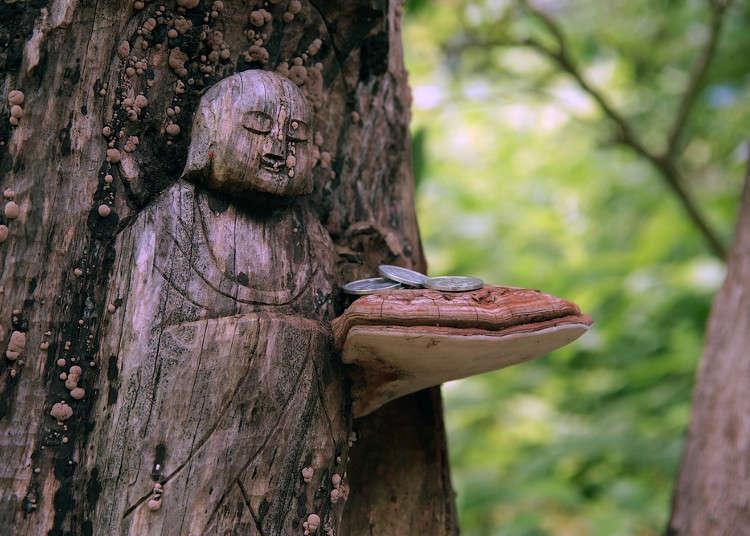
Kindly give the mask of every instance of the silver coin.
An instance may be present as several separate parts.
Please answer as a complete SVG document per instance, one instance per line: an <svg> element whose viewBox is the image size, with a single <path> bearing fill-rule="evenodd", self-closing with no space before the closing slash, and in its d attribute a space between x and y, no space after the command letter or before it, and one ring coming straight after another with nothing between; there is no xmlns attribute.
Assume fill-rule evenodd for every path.
<svg viewBox="0 0 750 536"><path fill-rule="evenodd" d="M427 279L427 276L418 272L398 266L388 265L380 265L377 270L384 278L414 287L424 287L424 280Z"/></svg>
<svg viewBox="0 0 750 536"><path fill-rule="evenodd" d="M429 277L424 282L424 286L431 289L436 290L454 292L461 292L479 289L483 287L483 280L474 277L462 276L442 276L440 277Z"/></svg>
<svg viewBox="0 0 750 536"><path fill-rule="evenodd" d="M370 278L349 282L342 287L345 293L359 295L363 295L372 294L381 291L401 288L401 284L397 282L392 281L382 278Z"/></svg>

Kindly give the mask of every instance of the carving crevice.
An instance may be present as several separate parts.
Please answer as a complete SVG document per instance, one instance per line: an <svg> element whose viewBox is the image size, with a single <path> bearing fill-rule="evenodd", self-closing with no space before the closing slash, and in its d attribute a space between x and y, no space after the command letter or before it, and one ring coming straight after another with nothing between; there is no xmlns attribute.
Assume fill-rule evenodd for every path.
<svg viewBox="0 0 750 536"><path fill-rule="evenodd" d="M321 383L321 376L314 358L312 362L315 382L315 390L317 394L319 403L326 421L329 435L332 443L334 446L336 443L335 436L333 430L333 423L328 412L325 399L323 395L324 389Z"/></svg>
<svg viewBox="0 0 750 536"><path fill-rule="evenodd" d="M317 272L317 267L308 273L304 284L300 285L296 293L291 295L287 293L278 291L286 297L275 300L251 299L241 298L222 290L209 280L205 275L201 273L192 260L188 260L189 265L195 274L209 287L218 294L241 303L255 305L287 305L296 302L307 289L310 279L314 277ZM198 303L188 296L184 289L180 289L171 277L155 266L165 280L177 291L190 302L201 308L208 309L207 306ZM174 244L180 251L184 255L189 259L192 259L184 250L175 236L171 233L167 233L170 238L172 238ZM248 288L249 291L253 291L259 293L265 293L266 291Z"/></svg>

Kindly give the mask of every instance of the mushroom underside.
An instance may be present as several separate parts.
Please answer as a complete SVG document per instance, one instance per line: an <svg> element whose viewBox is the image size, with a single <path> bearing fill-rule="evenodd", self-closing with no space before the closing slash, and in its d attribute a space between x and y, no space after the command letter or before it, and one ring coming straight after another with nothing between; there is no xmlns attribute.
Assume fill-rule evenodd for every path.
<svg viewBox="0 0 750 536"><path fill-rule="evenodd" d="M352 393L354 418L365 416L390 401L413 392L448 381L502 368L542 356L575 340L588 330L592 321L587 315L569 315L560 318L517 325L496 331L468 328L417 326L357 325L349 329L342 351L342 361L356 366L352 369L353 384Z"/></svg>

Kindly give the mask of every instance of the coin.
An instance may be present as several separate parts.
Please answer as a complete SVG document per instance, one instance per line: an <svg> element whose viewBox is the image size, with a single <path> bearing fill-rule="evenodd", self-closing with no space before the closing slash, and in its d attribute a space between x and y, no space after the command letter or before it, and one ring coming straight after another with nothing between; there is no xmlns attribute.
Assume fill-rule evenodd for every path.
<svg viewBox="0 0 750 536"><path fill-rule="evenodd" d="M372 294L381 291L401 288L400 283L381 278L370 278L349 282L342 287L345 293L359 295L363 295Z"/></svg>
<svg viewBox="0 0 750 536"><path fill-rule="evenodd" d="M454 292L459 292L475 290L483 287L483 280L474 277L462 276L442 276L440 277L429 277L424 280L424 286L431 289L436 290Z"/></svg>
<svg viewBox="0 0 750 536"><path fill-rule="evenodd" d="M427 279L427 276L418 272L398 266L388 265L380 265L377 270L384 278L414 287L424 287L424 280Z"/></svg>

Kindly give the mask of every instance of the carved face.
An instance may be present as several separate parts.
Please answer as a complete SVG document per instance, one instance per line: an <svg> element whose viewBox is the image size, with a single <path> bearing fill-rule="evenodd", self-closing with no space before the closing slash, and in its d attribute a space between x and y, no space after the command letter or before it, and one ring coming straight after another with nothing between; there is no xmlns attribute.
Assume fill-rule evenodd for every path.
<svg viewBox="0 0 750 536"><path fill-rule="evenodd" d="M311 169L313 163L310 150L312 135L310 128L311 110L300 90L284 76L274 72L250 70L226 78L210 89L203 97L194 121L187 162L183 176L224 193L247 197L258 191L280 195L306 194L312 192Z"/></svg>

